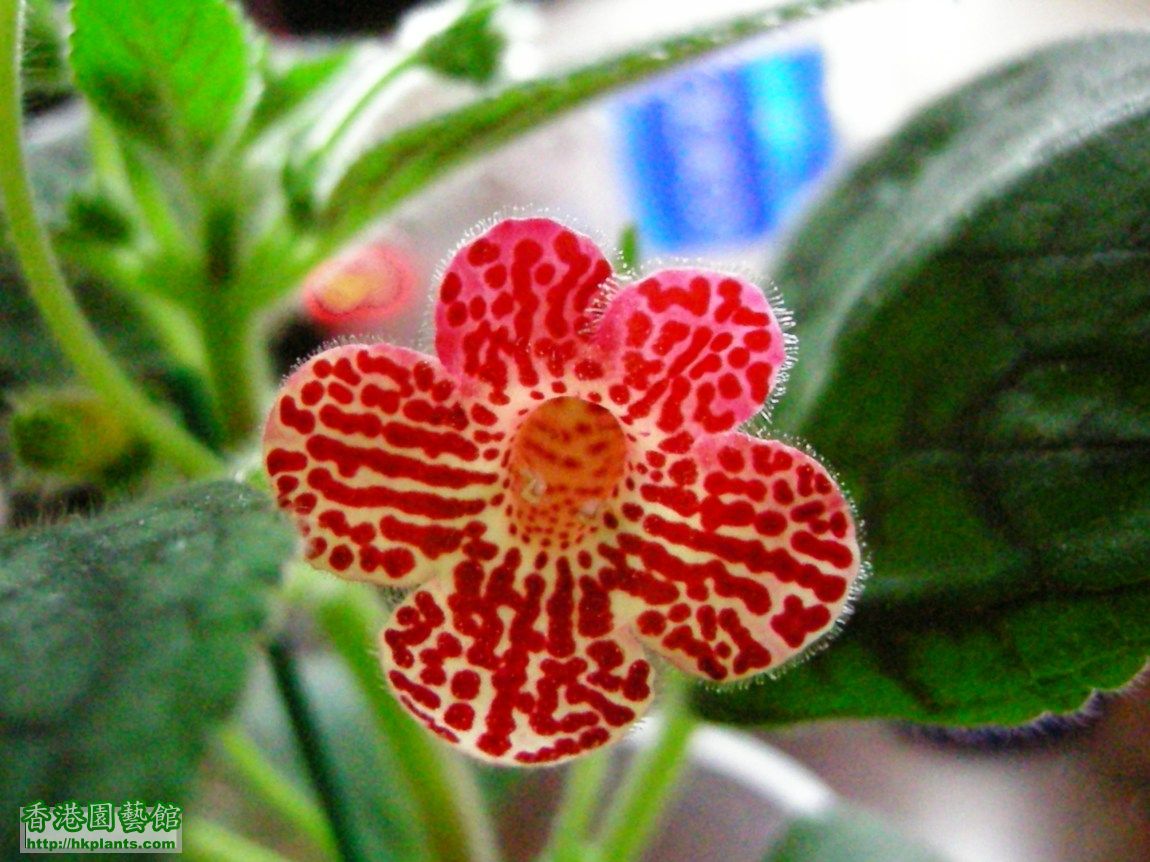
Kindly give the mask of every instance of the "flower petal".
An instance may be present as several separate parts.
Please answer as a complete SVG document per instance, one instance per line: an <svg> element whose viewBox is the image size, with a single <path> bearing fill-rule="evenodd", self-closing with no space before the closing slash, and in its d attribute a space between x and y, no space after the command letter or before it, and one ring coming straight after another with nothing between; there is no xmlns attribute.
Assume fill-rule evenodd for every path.
<svg viewBox="0 0 1150 862"><path fill-rule="evenodd" d="M590 324L589 309L611 275L611 267L591 241L555 222L540 218L503 221L461 249L445 271L436 312L436 350L445 368L464 382L464 392L499 407L529 396L535 400L572 393L569 388L584 369L579 368Z"/></svg>
<svg viewBox="0 0 1150 862"><path fill-rule="evenodd" d="M410 585L447 571L473 547L495 547L485 541L487 510L504 502L496 463L503 451L499 433L488 430L490 419L482 412L467 412L454 383L433 358L382 343L374 346L348 345L326 350L300 367L287 380L270 415L264 434L265 464L281 506L295 517L308 541L307 555L315 565L347 578L395 586Z"/></svg>
<svg viewBox="0 0 1150 862"><path fill-rule="evenodd" d="M785 340L778 321L761 289L732 276L691 269L659 271L622 291L609 302L593 339L606 368L614 370L603 403L620 411L622 423L654 426L663 434L687 441L700 434L730 431L761 409L774 386L785 359Z"/></svg>
<svg viewBox="0 0 1150 862"><path fill-rule="evenodd" d="M416 590L397 609L381 636L383 671L396 696L415 716L438 735L477 756L497 763L523 765L553 763L591 750L618 738L649 707L652 671L636 638L625 629L615 629L605 595L583 592L591 560L540 554L533 560L517 547L490 561L470 560L457 565L452 576L439 578Z"/></svg>
<svg viewBox="0 0 1150 862"><path fill-rule="evenodd" d="M601 579L608 588L614 586L617 612L631 617L644 643L687 672L718 681L730 681L779 666L803 652L827 633L844 611L860 568L860 552L850 506L824 468L812 457L787 445L735 432L703 438L683 455L648 450L631 497L620 506L624 520L613 546L601 551L614 565Z"/></svg>

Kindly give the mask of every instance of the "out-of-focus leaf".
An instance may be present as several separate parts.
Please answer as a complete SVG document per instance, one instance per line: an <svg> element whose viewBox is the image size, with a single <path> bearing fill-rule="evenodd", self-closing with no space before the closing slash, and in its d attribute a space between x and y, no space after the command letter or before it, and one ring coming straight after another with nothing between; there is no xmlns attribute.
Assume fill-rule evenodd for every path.
<svg viewBox="0 0 1150 862"><path fill-rule="evenodd" d="M140 137L162 150L185 156L208 151L222 139L236 121L253 82L254 56L236 7L225 0L73 0L72 63L77 85L85 97L122 129Z"/></svg>
<svg viewBox="0 0 1150 862"><path fill-rule="evenodd" d="M66 58L66 48L56 13L57 5L53 0L29 0L26 7L25 28L22 63L22 71L25 100L35 106L66 96L71 87L70 74Z"/></svg>
<svg viewBox="0 0 1150 862"><path fill-rule="evenodd" d="M44 326L34 305L28 297L21 277L13 260L0 250L0 393L12 386L55 382L71 377L71 370ZM139 319L117 296L93 284L83 283L78 290L83 305L97 328L127 364L139 369L159 369L165 365L157 346Z"/></svg>
<svg viewBox="0 0 1150 862"><path fill-rule="evenodd" d="M640 48L556 77L535 80L511 87L493 96L431 120L408 127L365 152L349 168L326 200L319 202L320 229L342 239L353 234L406 198L467 159L489 150L604 93L635 83L688 61L756 36L860 0L799 0L767 11Z"/></svg>
<svg viewBox="0 0 1150 862"><path fill-rule="evenodd" d="M902 836L869 814L851 809L840 807L824 815L797 818L790 823L786 832L763 862L946 862L943 857Z"/></svg>
<svg viewBox="0 0 1150 862"><path fill-rule="evenodd" d="M1150 36L1125 33L1054 46L993 73L927 109L844 178L795 236L775 277L794 303L802 353L777 423L807 439L839 472L866 523L874 574L839 642L778 681L731 693L700 693L697 706L710 718L746 722L786 722L831 717L887 716L956 724L1025 722L1045 711L1074 711L1093 690L1120 687L1144 665L1150 650L1150 153Z"/></svg>
<svg viewBox="0 0 1150 862"><path fill-rule="evenodd" d="M496 18L502 0L472 0L454 22L426 42L417 54L419 62L441 75L480 84L490 83L498 71L507 40L505 34L497 27Z"/></svg>
<svg viewBox="0 0 1150 862"><path fill-rule="evenodd" d="M95 519L8 535L0 539L0 642L6 644L0 671L0 808L10 811L32 802L149 800L179 803L186 798L206 733L230 711L244 681L252 639L265 621L265 594L295 544L290 530L257 492L229 481L189 487L170 497L109 512ZM15 856L16 830L6 830L0 844L4 856Z"/></svg>
<svg viewBox="0 0 1150 862"><path fill-rule="evenodd" d="M328 94L327 90L347 69L356 52L355 46L341 46L296 58L270 57L264 68L264 87L249 124L248 135L252 137L258 136L274 125L302 113L304 106Z"/></svg>

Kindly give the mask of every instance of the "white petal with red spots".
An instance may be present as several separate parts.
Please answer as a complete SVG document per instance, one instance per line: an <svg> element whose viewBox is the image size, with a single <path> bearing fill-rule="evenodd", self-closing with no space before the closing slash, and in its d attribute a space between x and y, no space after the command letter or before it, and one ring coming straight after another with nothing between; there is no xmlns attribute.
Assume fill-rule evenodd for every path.
<svg viewBox="0 0 1150 862"><path fill-rule="evenodd" d="M347 578L404 587L450 571L458 561L493 546L484 538L491 525L483 518L489 507L502 501L497 463L502 454L500 436L469 414L457 393L457 385L434 360L413 351L381 344L368 347L352 345L330 349L301 366L285 383L264 432L265 464L281 507L292 513L308 540L306 554L314 564Z"/></svg>
<svg viewBox="0 0 1150 862"><path fill-rule="evenodd" d="M810 455L786 445L735 432L700 438L688 452L676 456L651 448L637 467L634 488L620 506L624 522L602 555L615 561L608 586L620 614L632 617L645 643L687 672L725 682L779 667L807 649L827 631L843 611L861 562L849 504L827 472Z"/></svg>
<svg viewBox="0 0 1150 862"><path fill-rule="evenodd" d="M633 634L616 629L609 608L582 595L578 562L564 555L554 556L541 552L531 559L514 546L492 561L461 563L451 577L439 578L417 590L398 608L380 638L385 676L399 700L439 736L493 762L534 765L553 762L601 746L619 737L647 708L652 696L652 668Z"/></svg>

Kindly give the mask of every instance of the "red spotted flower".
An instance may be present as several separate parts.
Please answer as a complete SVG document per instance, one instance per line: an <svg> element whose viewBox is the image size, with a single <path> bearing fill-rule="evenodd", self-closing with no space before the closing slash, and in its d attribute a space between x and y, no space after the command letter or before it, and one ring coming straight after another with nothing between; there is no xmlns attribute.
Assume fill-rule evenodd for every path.
<svg viewBox="0 0 1150 862"><path fill-rule="evenodd" d="M503 220L457 253L443 275L435 317L437 358L388 344L338 346L313 358L289 376L265 431L266 466L281 505L298 520L311 562L342 577L410 590L381 634L383 674L405 708L439 736L482 758L509 765L554 762L599 747L620 736L652 703L654 653L693 676L724 683L777 668L821 641L843 613L861 562L850 506L824 467L802 450L734 430L763 407L785 360L785 337L763 292L737 277L694 269L668 269L619 287L605 258L588 239L548 219Z"/></svg>

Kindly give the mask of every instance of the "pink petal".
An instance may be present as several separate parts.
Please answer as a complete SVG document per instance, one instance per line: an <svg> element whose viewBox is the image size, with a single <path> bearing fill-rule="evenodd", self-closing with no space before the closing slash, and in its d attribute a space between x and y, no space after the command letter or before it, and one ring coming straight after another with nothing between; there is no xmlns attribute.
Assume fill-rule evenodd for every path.
<svg viewBox="0 0 1150 862"><path fill-rule="evenodd" d="M396 586L415 584L450 569L470 551L495 547L485 540L490 510L502 503L501 473L495 463L503 453L493 432L464 407L455 384L433 358L405 349L383 344L371 346L349 345L326 350L303 365L288 378L270 415L264 434L265 463L280 505L293 515L308 541L307 554L313 564L346 578Z"/></svg>
<svg viewBox="0 0 1150 862"><path fill-rule="evenodd" d="M684 454L652 449L636 469L636 489L620 507L624 522L615 540L601 551L614 565L600 579L604 587L620 591L613 598L620 613L630 613L643 642L688 673L719 681L730 681L775 668L797 656L825 635L844 612L860 567L859 547L850 506L828 473L810 456L787 445L734 432L701 439Z"/></svg>
<svg viewBox="0 0 1150 862"><path fill-rule="evenodd" d="M594 342L610 375L604 404L614 405L625 425L657 429L662 434L686 441L702 433L711 434L731 430L760 410L774 386L785 359L785 342L779 323L761 289L732 276L691 269L660 271L625 289L611 300L597 329Z"/></svg>
<svg viewBox="0 0 1150 862"><path fill-rule="evenodd" d="M585 593L592 561L588 555L551 555L513 546L487 562L475 559L457 565L452 576L439 578L416 590L398 607L381 636L383 670L390 685L403 705L432 731L474 755L497 763L522 765L554 763L597 748L619 737L649 707L652 669L636 639L626 629L616 630L609 606L598 592Z"/></svg>
<svg viewBox="0 0 1150 862"><path fill-rule="evenodd" d="M612 274L610 266L590 240L555 222L540 218L503 221L461 249L445 271L436 312L436 350L445 368L464 382L464 392L495 407L571 393L572 382L587 376L579 366L587 341L591 306Z"/></svg>

